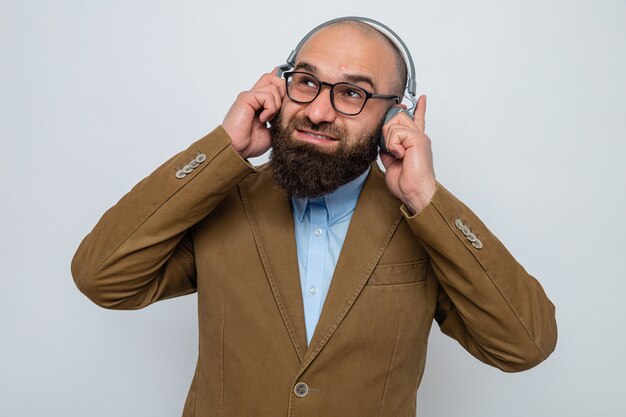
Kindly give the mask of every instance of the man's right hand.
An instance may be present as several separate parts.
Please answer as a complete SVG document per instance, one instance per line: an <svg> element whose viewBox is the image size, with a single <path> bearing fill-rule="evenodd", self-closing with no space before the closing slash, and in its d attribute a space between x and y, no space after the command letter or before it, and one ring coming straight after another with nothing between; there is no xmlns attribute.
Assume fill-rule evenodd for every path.
<svg viewBox="0 0 626 417"><path fill-rule="evenodd" d="M251 90L240 93L224 119L222 126L231 138L233 147L244 159L261 155L269 149L271 144L271 133L266 126L266 122L272 119L280 110L286 87L283 79L275 75L276 67L273 72L265 74L255 83Z"/></svg>

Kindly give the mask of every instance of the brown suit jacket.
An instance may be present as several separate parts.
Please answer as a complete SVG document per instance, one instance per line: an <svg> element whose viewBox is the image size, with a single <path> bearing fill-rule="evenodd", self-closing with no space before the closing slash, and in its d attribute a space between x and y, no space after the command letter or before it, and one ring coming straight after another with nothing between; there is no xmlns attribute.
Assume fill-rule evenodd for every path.
<svg viewBox="0 0 626 417"><path fill-rule="evenodd" d="M183 416L282 416L323 417L414 416L416 393L424 368L428 335L434 317L444 333L454 338L479 360L507 371L520 371L538 364L553 351L556 341L554 309L538 282L526 272L471 211L440 185L430 205L414 217L406 214L399 201L388 192L382 171L374 164L358 201L311 344L307 346L291 207L288 195L273 185L268 168L256 170L236 154L225 131L220 127L165 163L137 185L102 217L91 233L84 238L72 262L72 272L78 288L101 307L117 309L138 309L162 299L198 292L199 354L196 370L184 409ZM207 157L181 179L175 174L199 154Z"/></svg>

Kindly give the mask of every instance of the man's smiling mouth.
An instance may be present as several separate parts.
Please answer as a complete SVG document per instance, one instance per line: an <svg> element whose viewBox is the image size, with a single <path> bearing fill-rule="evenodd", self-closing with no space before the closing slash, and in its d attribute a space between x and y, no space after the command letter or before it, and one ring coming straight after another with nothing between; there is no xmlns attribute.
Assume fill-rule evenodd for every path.
<svg viewBox="0 0 626 417"><path fill-rule="evenodd" d="M297 130L297 132L301 135L299 136L304 136L308 138L311 138L315 140L328 141L335 141L339 140L335 138L330 136L324 135L317 133L305 130Z"/></svg>

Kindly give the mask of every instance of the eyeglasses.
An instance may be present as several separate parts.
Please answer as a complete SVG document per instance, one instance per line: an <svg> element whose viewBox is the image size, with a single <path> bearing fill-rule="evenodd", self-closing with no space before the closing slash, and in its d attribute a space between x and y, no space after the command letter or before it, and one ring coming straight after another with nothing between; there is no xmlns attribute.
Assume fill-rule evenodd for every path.
<svg viewBox="0 0 626 417"><path fill-rule="evenodd" d="M375 94L362 88L348 82L330 83L321 81L316 77L310 73L298 71L290 71L283 74L286 81L286 89L288 97L294 102L302 104L307 104L313 102L321 92L323 86L328 86L330 89L330 100L333 108L339 113L350 116L358 115L363 109L366 103L370 99L394 99L396 104L400 103L400 97L393 95L389 95Z"/></svg>

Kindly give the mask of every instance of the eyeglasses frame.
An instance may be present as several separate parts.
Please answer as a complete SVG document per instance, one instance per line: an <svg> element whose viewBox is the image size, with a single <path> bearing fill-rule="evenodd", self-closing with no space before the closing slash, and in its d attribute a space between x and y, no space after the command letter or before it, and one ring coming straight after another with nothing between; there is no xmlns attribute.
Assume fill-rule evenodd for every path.
<svg viewBox="0 0 626 417"><path fill-rule="evenodd" d="M401 101L401 97L394 95L379 94L373 93L359 86L345 81L334 83L330 83L322 81L313 74L305 71L299 71L287 71L282 74L285 80L286 92L289 98L293 101L300 104L310 104L318 97L322 90L323 86L328 86L330 89L330 99L333 109L339 113L348 116L355 116L361 113L369 99L391 99L395 100L395 104L399 104ZM351 86L364 92L365 94L365 99L361 108L357 113L346 113L341 111L336 108L334 100L334 87L338 85L343 85L343 84ZM307 101L294 100L289 93L289 77L292 75L298 73L308 75L318 82L319 86L317 93L311 100Z"/></svg>

